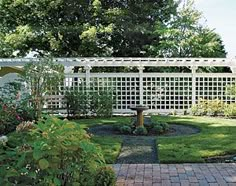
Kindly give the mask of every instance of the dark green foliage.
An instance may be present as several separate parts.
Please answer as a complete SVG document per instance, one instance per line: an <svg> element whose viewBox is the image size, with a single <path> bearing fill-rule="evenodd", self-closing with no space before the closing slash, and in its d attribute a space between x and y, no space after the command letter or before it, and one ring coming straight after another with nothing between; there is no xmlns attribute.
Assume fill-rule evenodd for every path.
<svg viewBox="0 0 236 186"><path fill-rule="evenodd" d="M75 123L49 117L44 120L39 121L35 127L31 132L19 132L14 135L14 137L9 137L9 141L5 146L1 146L0 151L0 185L64 185L62 186L71 185L82 185L89 186L95 184L94 176L95 176L99 167L104 165L104 160L101 151L97 146L90 142L88 134Z"/></svg>
<svg viewBox="0 0 236 186"><path fill-rule="evenodd" d="M116 179L114 170L110 167L106 166L107 167L100 167L95 177L96 182L95 185L96 186L113 186L115 185L115 181Z"/></svg>
<svg viewBox="0 0 236 186"><path fill-rule="evenodd" d="M70 90L66 92L65 96L67 103L67 108L68 116L72 116L73 117L77 116L78 117L82 116L87 117L85 116L92 115L98 117L111 117L112 115L113 105L114 101L113 97L113 93L111 90L94 92L95 91L85 91L85 92L77 90Z"/></svg>
<svg viewBox="0 0 236 186"><path fill-rule="evenodd" d="M119 129L120 133L125 134L131 134L132 130L130 126L124 125L125 126L121 126Z"/></svg>
<svg viewBox="0 0 236 186"><path fill-rule="evenodd" d="M156 44L149 46L149 50L151 55L155 56L166 57L225 57L226 53L220 36L212 30L207 27L200 24L200 19L202 18L202 14L194 8L194 0L187 0L185 4L180 4L178 12L169 22L162 23L157 21L155 28L155 33L160 36L161 36L161 40Z"/></svg>
<svg viewBox="0 0 236 186"><path fill-rule="evenodd" d="M164 131L168 131L169 129L169 125L166 123L163 122L159 125L161 125Z"/></svg>
<svg viewBox="0 0 236 186"><path fill-rule="evenodd" d="M31 97L27 91L26 90L25 86L23 86L22 82L18 81L19 82L13 82L6 84L2 87L0 87L0 134L6 134L12 131L14 131L16 126L23 121L26 121L35 119L35 113L33 109L30 104Z"/></svg>
<svg viewBox="0 0 236 186"><path fill-rule="evenodd" d="M167 123L163 122L153 122L153 127L150 131L155 134L162 134L168 132L169 128L169 125Z"/></svg>
<svg viewBox="0 0 236 186"><path fill-rule="evenodd" d="M69 90L71 91L66 91L65 96L66 101L67 105L66 107L67 109L68 116L78 116L78 117L82 115L83 116L87 116L87 115L89 111L89 97L86 92L79 91L73 90Z"/></svg>
<svg viewBox="0 0 236 186"><path fill-rule="evenodd" d="M152 133L158 134L162 134L164 131L163 127L160 125L155 125L152 130L154 132Z"/></svg>
<svg viewBox="0 0 236 186"><path fill-rule="evenodd" d="M113 96L113 91L109 90L105 91L92 92L91 95L90 109L94 115L96 115L98 117L110 117L112 116L113 104L114 103Z"/></svg>
<svg viewBox="0 0 236 186"><path fill-rule="evenodd" d="M147 135L148 133L147 129L144 127L138 127L132 132L136 135Z"/></svg>
<svg viewBox="0 0 236 186"><path fill-rule="evenodd" d="M89 1L85 0L78 1L72 0L26 0L4 0L0 2L0 55L9 57L13 55L13 51L19 51L17 56L24 56L31 51L36 51L41 55L47 53L57 57L62 56L131 56L146 56L146 49L144 46L148 45L154 41L158 41L160 37L153 34L154 26L154 22L158 21L163 23L168 21L173 14L175 14L177 5L174 0L152 0L146 1L140 0L132 1L120 0L122 1L100 0L93 0Z"/></svg>

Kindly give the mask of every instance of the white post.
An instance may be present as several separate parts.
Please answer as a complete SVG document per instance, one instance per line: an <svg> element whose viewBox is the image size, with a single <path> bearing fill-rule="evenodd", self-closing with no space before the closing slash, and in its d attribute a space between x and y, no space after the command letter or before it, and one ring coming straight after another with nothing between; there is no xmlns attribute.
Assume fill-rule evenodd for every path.
<svg viewBox="0 0 236 186"><path fill-rule="evenodd" d="M140 100L140 105L143 105L143 70L146 69L142 66L140 66L138 67L139 73L139 86Z"/></svg>
<svg viewBox="0 0 236 186"><path fill-rule="evenodd" d="M64 66L65 79L64 86L67 87L67 86L70 87L72 86L73 79L69 77L66 77L67 74L72 74L73 72L73 68L75 67L71 66Z"/></svg>
<svg viewBox="0 0 236 186"><path fill-rule="evenodd" d="M93 68L89 65L87 65L83 68L86 70L86 91L90 91L90 70Z"/></svg>
<svg viewBox="0 0 236 186"><path fill-rule="evenodd" d="M231 69L232 73L236 73L236 67L234 66L229 68Z"/></svg>
<svg viewBox="0 0 236 186"><path fill-rule="evenodd" d="M191 67L192 73L192 105L196 104L196 70L199 68L197 66L193 66Z"/></svg>

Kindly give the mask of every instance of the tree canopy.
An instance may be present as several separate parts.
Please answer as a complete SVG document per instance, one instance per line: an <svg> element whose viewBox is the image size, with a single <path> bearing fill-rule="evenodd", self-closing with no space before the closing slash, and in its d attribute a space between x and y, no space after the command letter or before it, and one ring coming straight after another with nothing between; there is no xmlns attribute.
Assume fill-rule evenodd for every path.
<svg viewBox="0 0 236 186"><path fill-rule="evenodd" d="M117 1L107 0L81 0L79 1L71 0L0 0L0 23L2 26L0 38L2 43L1 51L1 55L9 56L9 52L4 52L8 47L13 51L18 51L18 56L23 56L31 51L35 51L39 53L49 53L54 56L138 56L143 55L143 47L151 43L157 37L153 35L154 22L157 20L161 22L165 22L169 19L171 15L175 13L176 7L174 0L151 0L147 1L139 0L121 0Z"/></svg>
<svg viewBox="0 0 236 186"><path fill-rule="evenodd" d="M209 28L205 25L200 23L202 18L202 14L194 8L194 0L187 0L186 3L179 7L177 14L170 19L169 22L165 23L156 22L156 26L155 33L160 39L159 41L149 46L149 53L151 56L170 57L225 57L226 53L221 37L213 30Z"/></svg>
<svg viewBox="0 0 236 186"><path fill-rule="evenodd" d="M81 57L111 56L118 57L147 57L151 56L164 57L224 57L226 53L220 36L212 30L207 27L200 24L201 14L193 8L193 1L189 0L185 7L180 8L181 4L175 0L103 0L82 0L78 1L72 0L0 0L0 57L24 56L31 52L36 52L40 55L50 54L55 57Z"/></svg>

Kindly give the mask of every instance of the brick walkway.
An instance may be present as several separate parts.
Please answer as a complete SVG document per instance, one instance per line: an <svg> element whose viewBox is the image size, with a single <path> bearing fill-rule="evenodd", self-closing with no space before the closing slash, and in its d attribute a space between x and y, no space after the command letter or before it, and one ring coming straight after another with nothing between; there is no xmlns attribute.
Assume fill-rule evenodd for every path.
<svg viewBox="0 0 236 186"><path fill-rule="evenodd" d="M225 185L236 186L236 163L220 163L218 164L117 164L113 165L117 175L117 186L153 186L197 186L218 185L223 186Z"/></svg>

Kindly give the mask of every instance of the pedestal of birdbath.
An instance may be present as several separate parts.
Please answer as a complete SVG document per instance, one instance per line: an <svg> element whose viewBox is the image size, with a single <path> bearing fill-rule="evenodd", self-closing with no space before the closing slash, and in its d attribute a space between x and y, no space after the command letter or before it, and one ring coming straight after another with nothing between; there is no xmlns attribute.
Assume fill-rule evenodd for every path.
<svg viewBox="0 0 236 186"><path fill-rule="evenodd" d="M136 127L143 127L144 124L143 113L144 110L148 110L149 108L146 106L142 105L138 105L136 106L130 107L131 110L136 110L137 112L137 118Z"/></svg>

